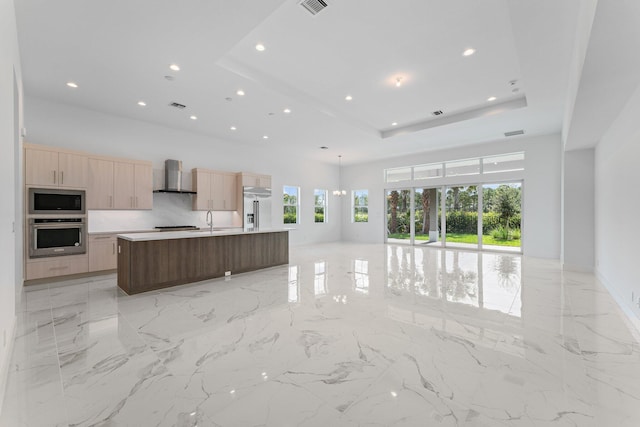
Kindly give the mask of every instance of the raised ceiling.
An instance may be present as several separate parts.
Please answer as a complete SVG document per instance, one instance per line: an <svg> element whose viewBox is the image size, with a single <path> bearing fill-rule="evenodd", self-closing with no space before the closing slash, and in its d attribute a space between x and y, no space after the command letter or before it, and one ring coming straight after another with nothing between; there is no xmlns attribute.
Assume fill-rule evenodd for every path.
<svg viewBox="0 0 640 427"><path fill-rule="evenodd" d="M37 97L190 131L246 145L269 144L274 150L325 161L336 161L339 153L346 164L504 138L505 132L523 129L527 135L561 132L580 0L520 2L504 0L421 0L375 1L326 0L328 7L313 16L295 0L226 0L161 2L154 0L91 2L84 0L21 0L16 2L18 33L26 96ZM183 111L167 106L174 101L187 106ZM461 55L468 47L477 50L472 56ZM77 90L65 86L70 80L78 84ZM173 62L181 67L178 72L168 69ZM254 47L260 42L267 48L261 52Z"/></svg>

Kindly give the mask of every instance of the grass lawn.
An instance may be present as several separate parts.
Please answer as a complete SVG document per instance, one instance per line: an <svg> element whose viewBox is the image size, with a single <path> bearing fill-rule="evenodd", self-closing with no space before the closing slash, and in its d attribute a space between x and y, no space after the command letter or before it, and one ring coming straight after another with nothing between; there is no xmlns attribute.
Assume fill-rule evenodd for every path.
<svg viewBox="0 0 640 427"><path fill-rule="evenodd" d="M452 233L448 233L446 237L447 242L454 243L458 243L477 244L478 242L477 235L473 234ZM489 235L483 235L483 244L488 245L505 246L518 247L522 245L520 239L508 240L508 241L496 239ZM410 237L408 233L395 233L388 235L388 238L409 240ZM429 240L428 235L416 235L416 240Z"/></svg>

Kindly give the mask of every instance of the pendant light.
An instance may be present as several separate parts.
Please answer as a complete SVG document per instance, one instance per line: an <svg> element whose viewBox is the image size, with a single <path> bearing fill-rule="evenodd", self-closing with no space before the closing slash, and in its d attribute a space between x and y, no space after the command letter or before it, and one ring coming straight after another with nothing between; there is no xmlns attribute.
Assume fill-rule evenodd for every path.
<svg viewBox="0 0 640 427"><path fill-rule="evenodd" d="M346 190L337 189L333 191L333 195L336 196L343 196L347 195ZM339 155L339 173L338 186L340 189L341 185L341 168L342 170L341 163L341 155Z"/></svg>

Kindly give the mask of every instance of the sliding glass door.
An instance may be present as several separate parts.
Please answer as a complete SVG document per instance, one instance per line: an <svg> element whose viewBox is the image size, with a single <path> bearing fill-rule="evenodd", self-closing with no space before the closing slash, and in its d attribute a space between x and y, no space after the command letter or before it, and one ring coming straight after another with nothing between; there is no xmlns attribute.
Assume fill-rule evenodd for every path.
<svg viewBox="0 0 640 427"><path fill-rule="evenodd" d="M522 192L522 183L518 182L514 183L485 184L482 188L483 196L482 218L483 222L482 245L483 249L500 250L520 251L521 247L521 228L522 223L521 214Z"/></svg>
<svg viewBox="0 0 640 427"><path fill-rule="evenodd" d="M469 186L454 186L446 187L445 212L446 233L445 236L445 245L451 247L467 248L476 249L478 245L478 195L477 186L471 185Z"/></svg>
<svg viewBox="0 0 640 427"><path fill-rule="evenodd" d="M395 189L386 191L386 203L387 209L386 234L388 242L397 243L405 243L409 244L413 242L411 226L412 210L412 193L411 189Z"/></svg>
<svg viewBox="0 0 640 427"><path fill-rule="evenodd" d="M386 232L387 242L408 244L441 246L470 249L485 249L503 251L521 251L521 237L522 221L521 217L522 193L522 182L506 182L492 184L470 185L456 185L440 187L406 188L386 190Z"/></svg>
<svg viewBox="0 0 640 427"><path fill-rule="evenodd" d="M414 191L414 208L415 212L414 219L414 230L415 228L414 242L421 245L434 244L440 245L441 239L440 227L441 221L441 205L440 201L441 193L441 188L416 188Z"/></svg>

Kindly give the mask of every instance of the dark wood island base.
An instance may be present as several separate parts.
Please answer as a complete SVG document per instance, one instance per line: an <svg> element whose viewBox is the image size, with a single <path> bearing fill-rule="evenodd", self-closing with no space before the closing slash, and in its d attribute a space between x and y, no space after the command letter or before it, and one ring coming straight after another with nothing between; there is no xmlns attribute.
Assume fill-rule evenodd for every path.
<svg viewBox="0 0 640 427"><path fill-rule="evenodd" d="M129 295L218 277L224 277L226 272L234 274L256 270L289 263L288 231L276 231L274 232L254 232L226 235L208 234L196 237L141 240L131 240L118 237L118 263L117 278L118 286Z"/></svg>

